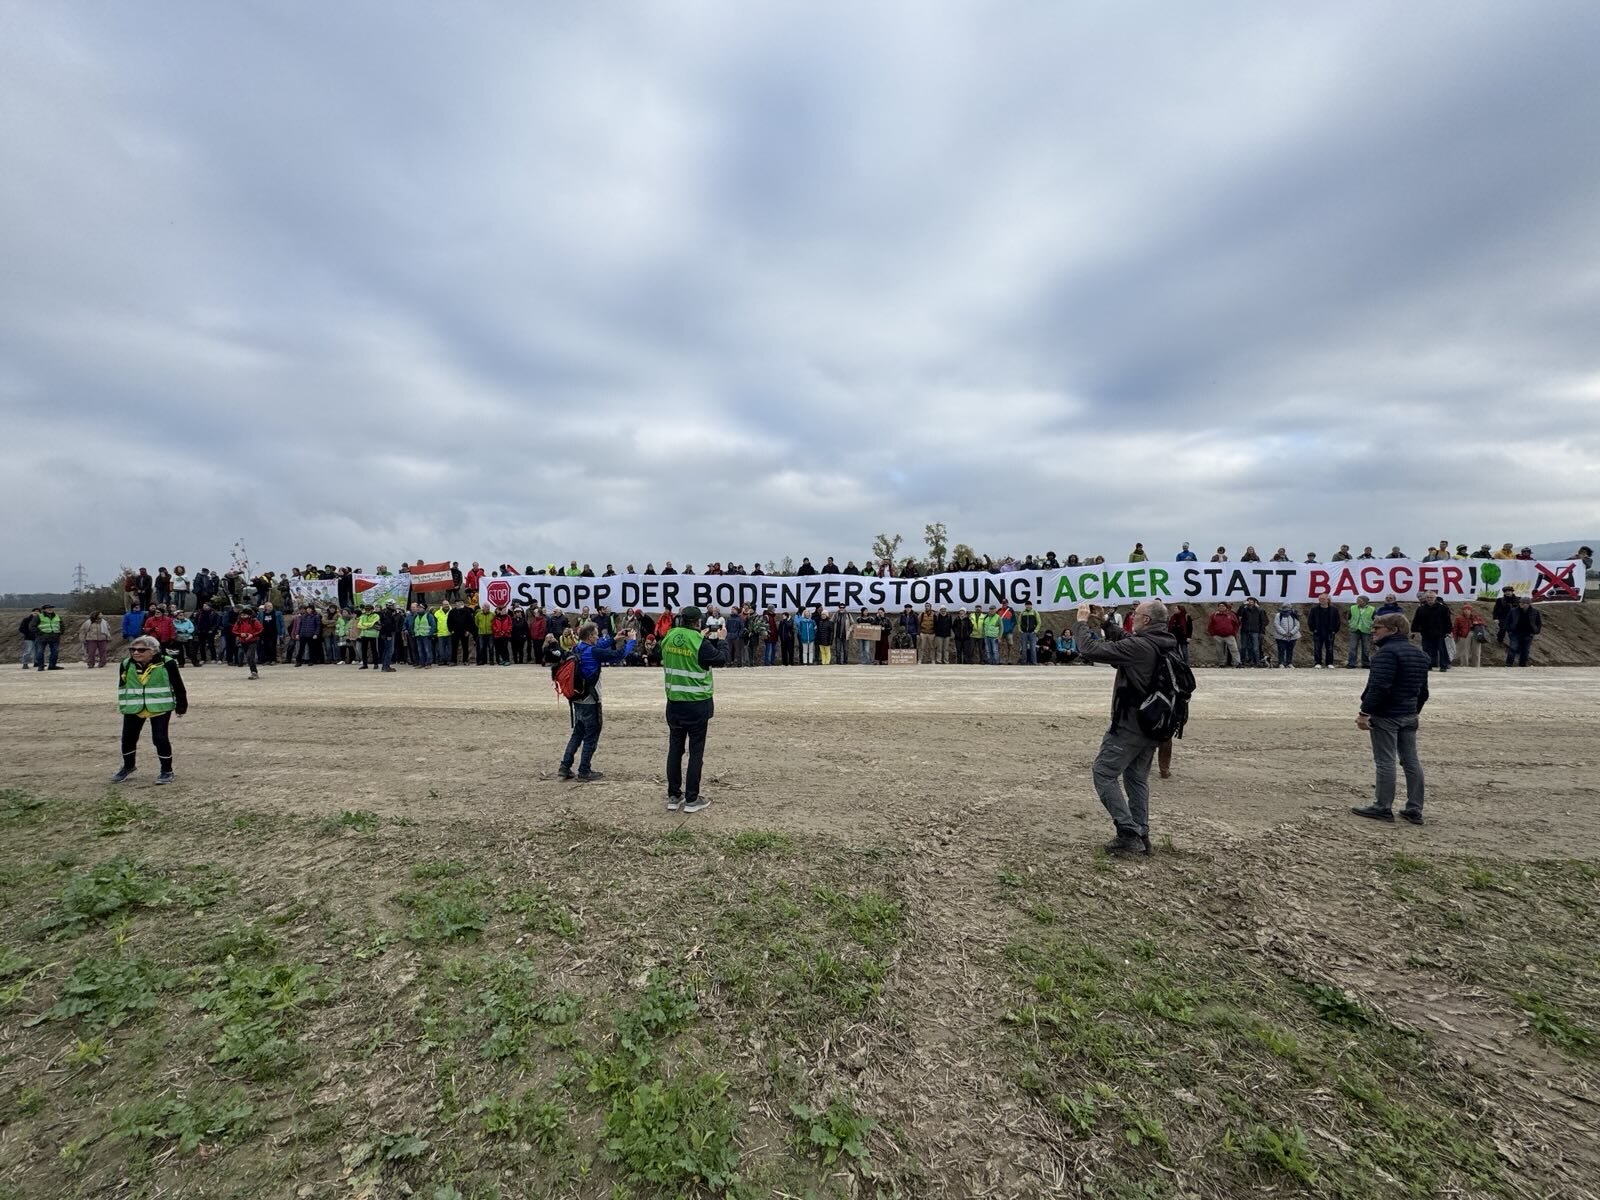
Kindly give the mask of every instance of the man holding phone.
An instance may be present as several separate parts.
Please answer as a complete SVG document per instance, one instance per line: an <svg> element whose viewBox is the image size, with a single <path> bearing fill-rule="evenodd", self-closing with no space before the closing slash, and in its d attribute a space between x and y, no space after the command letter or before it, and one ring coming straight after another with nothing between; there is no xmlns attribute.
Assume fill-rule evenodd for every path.
<svg viewBox="0 0 1600 1200"><path fill-rule="evenodd" d="M1135 608L1128 633L1108 621L1103 628L1104 640L1094 640L1089 624L1090 605L1080 604L1073 633L1082 660L1089 663L1105 663L1116 667L1111 721L1093 765L1092 775L1097 795L1113 821L1117 834L1104 848L1113 855L1149 855L1149 769L1161 742L1148 736L1139 724L1137 710L1154 677L1160 656L1176 650L1176 640L1167 628L1168 612L1161 600L1145 600Z"/></svg>
<svg viewBox="0 0 1600 1200"><path fill-rule="evenodd" d="M709 722L714 713L712 668L726 663L725 628L719 628L708 636L701 633L703 614L699 608L690 604L680 611L678 624L667 633L660 643L666 698L666 717L669 733L667 765L667 811L693 814L708 807L711 801L700 792L704 748ZM686 749L688 754L687 779L683 778L683 759Z"/></svg>

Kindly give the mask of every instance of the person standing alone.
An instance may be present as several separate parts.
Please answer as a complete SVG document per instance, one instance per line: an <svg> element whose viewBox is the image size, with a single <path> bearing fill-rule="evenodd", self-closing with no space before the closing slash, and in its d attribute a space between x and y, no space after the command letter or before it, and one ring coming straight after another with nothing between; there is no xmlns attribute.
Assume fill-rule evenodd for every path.
<svg viewBox="0 0 1600 1200"><path fill-rule="evenodd" d="M1079 605L1074 633L1079 654L1085 662L1110 664L1118 668L1113 693L1112 718L1093 765L1093 785L1115 827L1117 836L1104 848L1113 855L1149 854L1149 769L1162 740L1149 737L1139 723L1138 706L1154 680L1161 656L1176 651L1177 641L1167 629L1168 611L1161 601L1143 601L1133 612L1131 633L1125 633L1108 621L1104 628L1104 640L1094 641L1089 623L1090 605Z"/></svg>
<svg viewBox="0 0 1600 1200"><path fill-rule="evenodd" d="M1362 695L1357 727L1370 735L1376 770L1375 803L1351 809L1355 815L1392 823L1397 756L1406 776L1407 802L1401 817L1413 824L1423 824L1424 775L1416 743L1420 712L1429 699L1428 678L1430 664L1428 655L1410 641L1410 626L1403 614L1394 613L1375 617L1373 631L1375 647L1368 683Z"/></svg>
<svg viewBox="0 0 1600 1200"><path fill-rule="evenodd" d="M172 715L183 716L187 710L187 697L177 661L165 654L158 639L142 635L130 644L128 657L119 664L118 701L123 718L121 741L122 765L112 778L113 783L125 782L135 772L137 745L147 719L160 764L157 784L169 784L175 781L172 751L168 731Z"/></svg>
<svg viewBox="0 0 1600 1200"><path fill-rule="evenodd" d="M680 623L667 633L660 645L666 696L666 718L669 734L667 762L667 811L701 812L711 801L700 792L704 748L708 725L714 713L712 668L727 661L724 646L725 630L719 630L713 641L700 632L703 615L698 607L688 605L680 612ZM688 750L687 779L683 775L683 757Z"/></svg>
<svg viewBox="0 0 1600 1200"><path fill-rule="evenodd" d="M577 630L578 639L573 648L575 693L570 700L572 730L557 772L559 779L570 780L574 778L574 760L577 756L576 780L585 782L601 778L603 773L592 769L592 761L603 726L603 714L599 686L603 664L620 662L621 656L613 649L611 639L599 639L597 624L591 620L584 620ZM503 639L496 637L497 648Z"/></svg>

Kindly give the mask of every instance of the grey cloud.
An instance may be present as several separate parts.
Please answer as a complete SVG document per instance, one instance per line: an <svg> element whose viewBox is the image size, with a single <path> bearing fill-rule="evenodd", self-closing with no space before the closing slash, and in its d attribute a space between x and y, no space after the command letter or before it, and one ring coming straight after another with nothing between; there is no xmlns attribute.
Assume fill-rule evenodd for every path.
<svg viewBox="0 0 1600 1200"><path fill-rule="evenodd" d="M1600 11L1571 0L1529 14L1492 5L1352 6L1292 13L1245 3L1190 10L807 5L539 9L489 2L444 6L169 5L166 15L73 2L4 8L0 80L0 403L19 452L0 502L33 518L8 524L5 588L59 583L79 558L103 577L121 560L219 562L240 533L265 562L363 562L442 553L489 562L862 558L876 531L901 531L914 549L932 519L981 549L1119 554L1134 542L1331 549L1340 542L1530 541L1578 526L1600 506L1600 373L1591 333L1600 290L1599 87L1591 67Z"/></svg>

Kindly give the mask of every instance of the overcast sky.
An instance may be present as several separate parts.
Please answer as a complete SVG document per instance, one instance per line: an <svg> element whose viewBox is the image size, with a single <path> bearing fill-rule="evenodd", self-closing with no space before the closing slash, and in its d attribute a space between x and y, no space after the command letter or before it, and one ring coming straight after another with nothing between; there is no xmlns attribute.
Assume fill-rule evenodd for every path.
<svg viewBox="0 0 1600 1200"><path fill-rule="evenodd" d="M981 551L1123 554L1136 538L1165 558L1182 542L1328 552L1340 543L1543 542L1600 528L1600 10L1593 0L1335 5L1011 2L582 4L0 0L0 408L9 445L0 485L0 590L65 587L77 562L103 580L119 565L222 565L241 536L258 566L410 559L625 562L864 556L875 532L900 532L916 547L929 520Z"/></svg>

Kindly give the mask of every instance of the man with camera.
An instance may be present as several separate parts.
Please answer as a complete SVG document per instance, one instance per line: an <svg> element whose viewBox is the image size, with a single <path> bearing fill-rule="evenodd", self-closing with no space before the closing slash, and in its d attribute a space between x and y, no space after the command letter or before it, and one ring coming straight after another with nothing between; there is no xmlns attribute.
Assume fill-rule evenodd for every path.
<svg viewBox="0 0 1600 1200"><path fill-rule="evenodd" d="M703 756L707 729L714 712L712 668L726 663L725 628L720 628L708 636L701 633L703 614L699 608L690 604L680 611L678 624L661 640L660 651L666 694L666 719L669 731L667 766L667 810L693 814L709 806L711 800L700 793ZM683 759L686 748L688 753L687 779L683 772Z"/></svg>
<svg viewBox="0 0 1600 1200"><path fill-rule="evenodd" d="M1162 740L1148 736L1138 720L1138 707L1152 686L1161 657L1177 650L1176 640L1167 628L1168 610L1159 600L1145 600L1137 606L1131 619L1131 633L1106 622L1102 640L1095 640L1089 622L1091 605L1080 604L1073 633L1081 658L1088 663L1103 663L1117 667L1110 722L1091 772L1097 794L1112 820L1117 834L1104 848L1114 856L1150 854L1148 772Z"/></svg>

